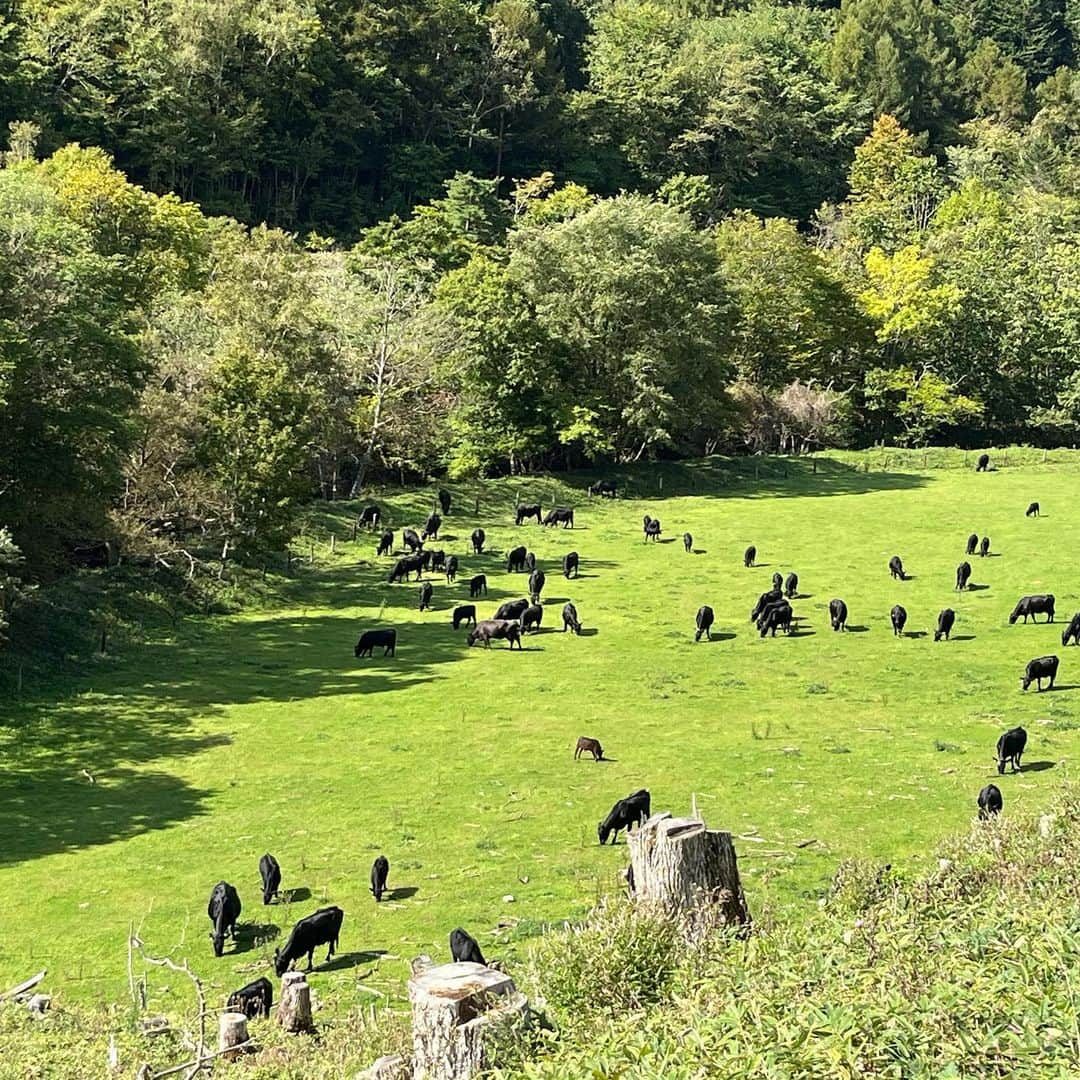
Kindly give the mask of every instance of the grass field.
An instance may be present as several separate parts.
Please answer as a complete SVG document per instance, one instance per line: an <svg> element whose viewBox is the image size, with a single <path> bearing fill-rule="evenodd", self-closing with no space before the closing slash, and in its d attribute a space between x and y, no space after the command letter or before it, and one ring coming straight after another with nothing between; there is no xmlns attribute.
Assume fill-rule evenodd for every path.
<svg viewBox="0 0 1080 1080"><path fill-rule="evenodd" d="M375 560L373 538L326 549L328 527L345 536L352 506L312 519L318 562L298 575L280 609L187 622L51 694L10 706L0 728L0 905L8 916L0 943L0 985L49 967L49 989L80 999L117 999L126 994L126 930L133 920L149 951L185 959L215 987L227 991L266 969L274 932L328 901L346 910L340 956L313 981L335 1007L397 994L417 952L446 959L449 929L467 926L491 955L514 958L545 922L577 916L618 883L626 846L598 847L595 824L618 796L648 786L655 808L686 812L693 796L708 824L733 831L755 917L812 906L842 857L864 854L902 868L972 817L977 790L994 775L994 742L1003 729L1022 723L1030 732L1025 773L1001 779L1006 811L1050 798L1079 744L1080 652L1060 649L1060 626L1006 624L1021 593L1054 591L1061 623L1080 607L1073 541L1080 528L1080 457L1059 451L1045 466L1035 456L982 476L966 468L922 468L923 458L842 456L811 462L703 463L627 473L631 496L602 502L547 479L462 486L438 546L461 555L459 584L436 580L434 612L416 611L417 586L386 585L387 560ZM548 572L546 628L521 651L469 649L448 623L472 573L486 571L491 588L480 614L524 593L525 577L504 574L501 557L516 542L526 543ZM746 616L775 569L800 574L799 633L760 641ZM235 883L245 904L240 949L212 958L205 900L220 877ZM573 532L511 525L516 494L574 499L578 526ZM1022 695L1018 681L1027 659L1054 651L1063 657L1058 692ZM256 861L267 849L279 857L292 904L261 907ZM976 590L957 596L952 579L969 532L991 535L993 557L973 560ZM354 661L352 648L362 628L396 625L398 658ZM396 528L422 524L431 492L390 494L383 504ZM370 864L378 852L389 856L395 899L376 906L367 890ZM693 644L694 612L704 602L716 609L715 642ZM610 762L573 761L571 751L579 734L601 738ZM575 601L587 632L579 638L557 632L563 599ZM935 645L929 632L941 607L959 612L953 641ZM849 633L832 633L825 610L834 595L849 603ZM896 601L908 608L910 637L894 640L887 613ZM581 552L582 578L567 583L556 567L569 549ZM662 519L665 543L642 543L642 514ZM489 554L467 556L468 536L478 523L488 531ZM892 582L886 563L898 553L913 580ZM761 565L744 570L741 552L755 542ZM1045 515L1025 520L1024 507L1037 497ZM698 554L683 553L682 531L692 531Z"/></svg>

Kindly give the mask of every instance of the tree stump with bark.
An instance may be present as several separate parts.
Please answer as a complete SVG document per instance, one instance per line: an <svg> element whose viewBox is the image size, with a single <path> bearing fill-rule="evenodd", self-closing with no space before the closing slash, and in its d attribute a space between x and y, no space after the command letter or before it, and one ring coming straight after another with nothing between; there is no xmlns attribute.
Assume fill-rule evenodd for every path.
<svg viewBox="0 0 1080 1080"><path fill-rule="evenodd" d="M303 972L286 972L282 977L281 993L276 1015L278 1023L287 1031L292 1033L311 1032L313 1028L310 988Z"/></svg>
<svg viewBox="0 0 1080 1080"><path fill-rule="evenodd" d="M653 816L640 828L628 834L634 896L637 903L654 905L685 920L688 938L698 939L715 926L746 926L750 920L738 871L736 855L731 834L707 829L703 821L691 818L676 818L665 812Z"/></svg>
<svg viewBox="0 0 1080 1080"><path fill-rule="evenodd" d="M528 1001L506 974L478 964L462 962L432 967L413 975L409 983L409 994L412 1010L414 1080L467 1080L489 1065L494 1040L511 1032L514 1025L528 1022Z"/></svg>
<svg viewBox="0 0 1080 1080"><path fill-rule="evenodd" d="M219 1033L218 1048L224 1061L234 1061L246 1051L244 1045L248 1042L247 1018L245 1014L238 1012L225 1012L219 1016Z"/></svg>

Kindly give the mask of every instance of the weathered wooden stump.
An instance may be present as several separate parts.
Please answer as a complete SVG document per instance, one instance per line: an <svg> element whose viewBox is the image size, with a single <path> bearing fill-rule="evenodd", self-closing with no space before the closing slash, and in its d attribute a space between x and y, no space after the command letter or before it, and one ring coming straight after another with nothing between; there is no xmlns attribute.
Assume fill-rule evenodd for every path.
<svg viewBox="0 0 1080 1080"><path fill-rule="evenodd" d="M241 1056L246 1050L242 1046L248 1042L247 1018L245 1014L237 1012L225 1012L219 1016L219 1033L218 1048L224 1061L231 1061Z"/></svg>
<svg viewBox="0 0 1080 1080"><path fill-rule="evenodd" d="M442 965L421 971L409 980L409 994L412 1010L414 1080L467 1080L487 1066L494 1036L529 1018L528 1002L507 975L479 964L463 962Z"/></svg>
<svg viewBox="0 0 1080 1080"><path fill-rule="evenodd" d="M411 1074L408 1063L401 1054L386 1055L378 1059L367 1069L358 1074L355 1080L407 1080Z"/></svg>
<svg viewBox="0 0 1080 1080"><path fill-rule="evenodd" d="M310 990L303 972L286 972L282 977L281 993L276 1015L278 1023L287 1031L294 1033L308 1032L313 1030L312 1012Z"/></svg>
<svg viewBox="0 0 1080 1080"><path fill-rule="evenodd" d="M652 817L639 829L628 834L635 901L655 905L686 920L688 937L698 938L716 925L741 926L748 924L750 919L738 872L736 854L730 833L709 830L702 821L690 818L675 818L665 811Z"/></svg>

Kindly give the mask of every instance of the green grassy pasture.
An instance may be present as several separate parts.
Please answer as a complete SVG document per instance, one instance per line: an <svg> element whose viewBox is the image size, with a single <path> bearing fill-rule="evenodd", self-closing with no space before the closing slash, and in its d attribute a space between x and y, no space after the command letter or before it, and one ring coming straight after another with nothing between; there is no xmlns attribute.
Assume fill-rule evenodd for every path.
<svg viewBox="0 0 1080 1080"><path fill-rule="evenodd" d="M656 808L686 813L693 798L708 823L733 831L755 916L811 906L843 856L870 856L902 868L972 817L979 788L995 775L993 749L999 732L1021 722L1030 732L1025 773L1001 779L1006 811L1043 803L1065 774L1079 744L1080 651L1060 649L1061 620L1080 607L1075 538L1080 532L1080 456L1061 454L983 475L918 456L809 461L708 463L628 473L630 496L603 502L545 479L462 486L439 545L462 559L457 586L435 577L435 611L418 613L416 584L389 586L372 537L326 549L327 529L347 537L348 507L312 517L318 563L299 573L281 608L187 622L53 693L10 705L0 730L0 906L8 914L0 941L0 986L48 966L50 989L81 999L118 999L126 993L126 930L134 921L149 951L186 959L213 987L228 991L266 968L274 933L325 902L346 910L340 957L314 979L318 994L336 1006L396 995L417 952L446 959L449 929L467 926L491 955L513 957L544 923L577 916L618 883L626 846L598 847L595 825L616 798L645 785ZM491 590L480 614L524 593L525 577L505 574L502 557L515 542L527 543L548 573L546 627L521 651L469 649L448 623L472 573L486 572ZM800 574L799 633L760 641L746 616L776 570ZM245 904L240 948L215 961L208 938L207 895L220 877L235 883ZM572 532L511 524L515 495L574 499L578 526ZM1058 692L1022 695L1018 681L1027 659L1053 651L1063 656ZM1058 596L1059 625L1006 625L1020 594L1046 591ZM279 857L292 903L262 907L256 861L267 849ZM398 658L355 661L352 647L364 627L397 626ZM954 572L969 532L991 535L993 557L973 560L975 590L954 594ZM432 493L401 492L383 502L394 528L421 524ZM368 892L369 865L380 851L389 857L394 898L377 906ZM705 602L717 611L715 642L693 644L694 612ZM930 632L941 607L959 612L953 641L934 645ZM611 761L572 760L579 734L600 738ZM575 601L587 632L580 637L558 633L564 599ZM825 609L835 595L850 605L849 633L832 633ZM908 638L894 640L887 613L897 601L909 609ZM558 559L574 548L582 557L581 579L563 581ZM642 514L661 518L664 543L642 542ZM469 534L478 523L488 531L488 554L467 555ZM892 582L886 563L899 553L913 580ZM741 553L754 542L761 564L744 570ZM1024 507L1037 497L1045 515L1025 520ZM682 531L692 531L696 553L683 552Z"/></svg>

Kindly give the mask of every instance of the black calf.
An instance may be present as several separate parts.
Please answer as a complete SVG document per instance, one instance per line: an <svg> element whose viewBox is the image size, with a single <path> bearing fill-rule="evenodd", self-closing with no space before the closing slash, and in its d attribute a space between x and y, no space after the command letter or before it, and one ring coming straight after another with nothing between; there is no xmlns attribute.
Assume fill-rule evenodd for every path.
<svg viewBox="0 0 1080 1080"><path fill-rule="evenodd" d="M993 783L986 785L979 793L978 798L979 820L986 820L1001 812L1003 805L1002 791Z"/></svg>
<svg viewBox="0 0 1080 1080"><path fill-rule="evenodd" d="M366 631L361 636L354 650L355 657L372 656L374 647L379 646L384 647L384 655L396 656L396 629L383 629Z"/></svg>
<svg viewBox="0 0 1080 1080"><path fill-rule="evenodd" d="M889 561L889 568L890 574L893 579L906 580L902 562L899 556L894 556Z"/></svg>
<svg viewBox="0 0 1080 1080"><path fill-rule="evenodd" d="M471 543L475 554L481 554L486 540L486 536L485 531L481 528L476 528L471 535Z"/></svg>
<svg viewBox="0 0 1080 1080"><path fill-rule="evenodd" d="M487 966L487 963L476 940L462 928L456 928L451 932L449 940L452 958L454 962L467 962Z"/></svg>
<svg viewBox="0 0 1080 1080"><path fill-rule="evenodd" d="M749 568L754 566L757 552L755 546L751 545L744 551L744 566Z"/></svg>
<svg viewBox="0 0 1080 1080"><path fill-rule="evenodd" d="M566 554L563 558L562 563L562 567L564 575L568 579L572 576L577 578L579 570L579 555L575 550Z"/></svg>
<svg viewBox="0 0 1080 1080"><path fill-rule="evenodd" d="M481 595L481 591L486 597L487 593L487 588L486 575L481 574L473 577L470 581L470 597L475 598Z"/></svg>
<svg viewBox="0 0 1080 1080"><path fill-rule="evenodd" d="M907 619L907 613L904 607L900 605L895 605L891 610L890 615L893 631L895 636L902 636Z"/></svg>
<svg viewBox="0 0 1080 1080"><path fill-rule="evenodd" d="M455 631L464 623L476 626L476 609L474 604L457 606L453 611L452 620L452 626Z"/></svg>
<svg viewBox="0 0 1080 1080"><path fill-rule="evenodd" d="M381 855L374 861L371 872L371 891L376 902L381 901L382 896L386 889L389 869L389 862L385 856Z"/></svg>
<svg viewBox="0 0 1080 1080"><path fill-rule="evenodd" d="M711 627L714 621L714 613L712 608L706 605L699 608L695 620L696 623L695 642L700 641L703 633L707 640L711 640Z"/></svg>
<svg viewBox="0 0 1080 1080"><path fill-rule="evenodd" d="M691 533L687 532L683 534L684 550L688 553L692 552L693 544L693 538Z"/></svg>
<svg viewBox="0 0 1080 1080"><path fill-rule="evenodd" d="M846 628L846 624L848 616L848 611L846 603L840 599L834 599L830 601L829 608L831 626L834 631L844 631Z"/></svg>
<svg viewBox="0 0 1080 1080"><path fill-rule="evenodd" d="M433 585L429 582L424 582L421 588L419 596L419 611L430 610L433 593Z"/></svg>

